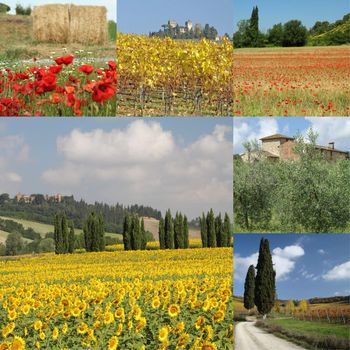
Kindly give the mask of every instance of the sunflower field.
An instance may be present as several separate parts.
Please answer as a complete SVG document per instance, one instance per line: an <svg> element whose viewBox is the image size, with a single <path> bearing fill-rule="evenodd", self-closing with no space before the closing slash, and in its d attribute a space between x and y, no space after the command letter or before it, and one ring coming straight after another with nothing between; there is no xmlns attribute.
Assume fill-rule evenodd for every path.
<svg viewBox="0 0 350 350"><path fill-rule="evenodd" d="M60 255L46 254L39 256L0 260L0 349L98 349L149 350L166 349L219 350L233 349L232 248L200 249L195 248L183 250L165 250L89 253Z"/></svg>

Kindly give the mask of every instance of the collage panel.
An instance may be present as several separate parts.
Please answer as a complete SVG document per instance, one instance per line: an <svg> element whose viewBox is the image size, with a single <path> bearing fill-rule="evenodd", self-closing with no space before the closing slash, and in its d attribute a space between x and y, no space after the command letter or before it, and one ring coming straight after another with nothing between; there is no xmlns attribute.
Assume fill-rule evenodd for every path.
<svg viewBox="0 0 350 350"><path fill-rule="evenodd" d="M234 308L235 330L235 350L275 349L284 350L327 349L348 349L350 340L349 331L350 314L349 293L349 255L350 235L340 234L235 234L234 272Z"/></svg>
<svg viewBox="0 0 350 350"><path fill-rule="evenodd" d="M336 117L320 118L316 117L276 118L243 118L234 118L233 179L234 233L283 233L350 233L350 123L348 118Z"/></svg>
<svg viewBox="0 0 350 350"><path fill-rule="evenodd" d="M350 116L350 60L350 8L348 0L340 0L333 4L326 0L296 0L292 2L275 0L268 1L257 0L233 1L234 22L233 27L234 93L235 99L234 116Z"/></svg>
<svg viewBox="0 0 350 350"><path fill-rule="evenodd" d="M8 0L0 6L0 116L116 116L116 106L116 1L77 0L73 2L66 0L48 0L20 1Z"/></svg>
<svg viewBox="0 0 350 350"><path fill-rule="evenodd" d="M194 118L88 118L82 123L81 118L15 119L0 120L0 278L0 349L7 349L153 349L233 349L233 312L232 195L232 119Z"/></svg>
<svg viewBox="0 0 350 350"><path fill-rule="evenodd" d="M167 2L166 7L162 0L150 0L146 2L135 0L118 2L118 23L117 46L118 76L117 116L233 116L233 58L232 35L233 7L231 0L220 0L220 6L214 2L200 0Z"/></svg>

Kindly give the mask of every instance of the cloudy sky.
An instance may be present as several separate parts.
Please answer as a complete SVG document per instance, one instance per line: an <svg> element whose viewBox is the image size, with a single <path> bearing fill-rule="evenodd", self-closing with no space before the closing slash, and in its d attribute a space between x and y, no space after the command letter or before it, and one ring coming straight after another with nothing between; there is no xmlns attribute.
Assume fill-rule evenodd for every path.
<svg viewBox="0 0 350 350"><path fill-rule="evenodd" d="M37 6L47 4L56 4L58 3L63 4L67 3L70 4L72 3L76 5L95 6L104 6L107 8L108 14L107 12L108 19L116 21L117 11L117 1L115 0L57 0L20 0L22 1L14 0L7 0L6 2L11 8L10 14L15 14L16 3L20 3L23 7L29 6L34 7L32 6Z"/></svg>
<svg viewBox="0 0 350 350"><path fill-rule="evenodd" d="M306 235L284 234L267 234L262 236L269 239L277 281L277 294L280 299L299 299L317 297L324 297L350 294L350 259L349 255L350 235L338 234L310 234ZM235 236L234 273L235 271L234 294L242 297L244 290L244 281L249 265L257 265L259 246L262 235L254 234L240 234Z"/></svg>
<svg viewBox="0 0 350 350"><path fill-rule="evenodd" d="M350 151L350 119L341 117L326 117L322 118L318 117L290 117L286 118L234 118L234 135L233 140L234 142L233 153L243 153L244 149L242 143L248 140L259 139L263 137L278 133L293 137L299 133L306 135L309 129L311 128L318 133L318 144L327 146L329 142L335 142L335 148L345 151Z"/></svg>
<svg viewBox="0 0 350 350"><path fill-rule="evenodd" d="M109 203L136 204L149 205L163 211L169 207L172 211L180 210L193 218L212 207L217 211L232 211L232 119L215 120L207 118L183 118L153 119L117 118L109 119L93 118L84 120L71 118L52 118L38 119L32 118L19 120L9 119L0 121L0 193L7 192L12 196L19 191L25 193L61 193L67 195L73 194L77 199L83 198L89 202L102 201Z"/></svg>

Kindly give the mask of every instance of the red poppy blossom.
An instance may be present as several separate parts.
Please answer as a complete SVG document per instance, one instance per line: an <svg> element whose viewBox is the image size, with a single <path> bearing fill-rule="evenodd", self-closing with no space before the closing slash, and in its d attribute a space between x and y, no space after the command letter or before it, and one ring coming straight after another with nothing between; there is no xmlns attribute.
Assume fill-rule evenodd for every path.
<svg viewBox="0 0 350 350"><path fill-rule="evenodd" d="M111 98L115 93L115 89L110 84L103 82L96 84L93 89L92 98L93 101L103 104L102 103L105 101Z"/></svg>
<svg viewBox="0 0 350 350"><path fill-rule="evenodd" d="M56 58L55 61L58 65L62 65L63 64L68 65L72 63L74 59L74 56L72 55L66 55L68 56L64 56Z"/></svg>
<svg viewBox="0 0 350 350"><path fill-rule="evenodd" d="M92 73L94 71L94 67L90 65L86 64L83 64L85 65L80 66L78 70L83 73L84 73L88 75Z"/></svg>

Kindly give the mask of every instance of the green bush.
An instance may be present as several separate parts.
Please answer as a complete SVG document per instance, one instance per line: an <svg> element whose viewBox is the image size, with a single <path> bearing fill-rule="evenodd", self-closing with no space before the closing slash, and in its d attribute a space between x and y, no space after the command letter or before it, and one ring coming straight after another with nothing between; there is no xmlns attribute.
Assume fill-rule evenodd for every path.
<svg viewBox="0 0 350 350"><path fill-rule="evenodd" d="M3 3L0 3L0 13L5 13L10 11L11 9L9 6Z"/></svg>
<svg viewBox="0 0 350 350"><path fill-rule="evenodd" d="M16 11L16 15L22 15L29 16L31 15L31 11L32 11L30 6L24 7L22 5L18 3L16 6L15 11Z"/></svg>

